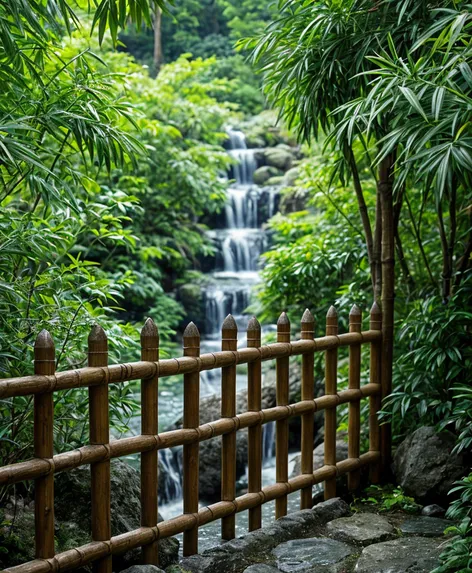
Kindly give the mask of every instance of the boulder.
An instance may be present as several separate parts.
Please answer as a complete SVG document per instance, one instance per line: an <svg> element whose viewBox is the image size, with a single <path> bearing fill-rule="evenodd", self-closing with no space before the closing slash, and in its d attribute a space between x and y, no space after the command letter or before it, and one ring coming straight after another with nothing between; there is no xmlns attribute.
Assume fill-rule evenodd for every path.
<svg viewBox="0 0 472 573"><path fill-rule="evenodd" d="M329 535L341 541L358 544L364 546L388 540L396 536L393 527L386 518L372 513L359 513L349 517L345 517L336 519L328 523L326 530Z"/></svg>
<svg viewBox="0 0 472 573"><path fill-rule="evenodd" d="M286 189L283 191L280 203L280 210L282 214L287 215L295 212L306 211L308 207L309 194L309 190L302 188L296 187L292 189Z"/></svg>
<svg viewBox="0 0 472 573"><path fill-rule="evenodd" d="M438 558L443 548L440 547L440 543L435 540L420 538L401 538L394 540L372 545L364 548L356 566L355 573L430 573L438 564Z"/></svg>
<svg viewBox="0 0 472 573"><path fill-rule="evenodd" d="M394 457L394 471L397 482L408 495L412 496L422 504L432 503L447 504L447 496L455 481L462 477L465 473L463 457L459 454L452 453L455 443L455 436L451 433L446 431L439 433L432 427L421 427L405 439L398 448Z"/></svg>
<svg viewBox="0 0 472 573"><path fill-rule="evenodd" d="M59 552L74 548L90 542L91 518L90 466L84 466L67 472L58 473L55 477L55 532L57 551ZM119 535L139 528L141 511L140 496L140 479L139 472L121 460L117 459L111 461L111 514L112 536ZM13 554L17 563L28 561L34 558L34 515L33 504L16 507L11 533L21 540L21 551L10 553L9 560ZM159 541L159 556L161 566L165 567L178 561L179 541L173 538L169 538ZM132 565L139 564L141 560L141 549L137 549L113 557L113 571L120 571ZM10 562L6 563L1 562L2 567L14 565ZM0 552L0 560L4 559Z"/></svg>
<svg viewBox="0 0 472 573"><path fill-rule="evenodd" d="M265 152L265 161L268 166L274 167L284 172L289 170L293 166L294 156L288 146L282 148L278 146L274 148L267 148Z"/></svg>
<svg viewBox="0 0 472 573"><path fill-rule="evenodd" d="M314 470L321 468L324 464L324 441L314 449L313 454L313 458ZM338 437L336 444L336 461L338 462L348 458L348 443ZM301 473L301 455L297 455L294 459L295 459L295 463L293 471L291 477L295 477Z"/></svg>
<svg viewBox="0 0 472 573"><path fill-rule="evenodd" d="M274 176L267 180L266 185L271 186L277 186L282 185L283 181L283 177L279 175L280 176Z"/></svg>
<svg viewBox="0 0 472 573"><path fill-rule="evenodd" d="M290 187L294 186L300 174L300 171L298 167L291 167L285 174L283 178L283 185L289 187Z"/></svg>
<svg viewBox="0 0 472 573"><path fill-rule="evenodd" d="M263 185L267 183L272 177L282 176L283 172L275 167L273 166L265 165L255 170L253 177L254 183L258 185Z"/></svg>

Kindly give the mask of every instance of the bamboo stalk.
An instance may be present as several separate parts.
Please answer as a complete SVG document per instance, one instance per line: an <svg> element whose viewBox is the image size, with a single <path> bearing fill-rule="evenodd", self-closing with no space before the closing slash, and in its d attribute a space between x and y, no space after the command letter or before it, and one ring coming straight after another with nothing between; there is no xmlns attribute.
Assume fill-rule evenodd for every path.
<svg viewBox="0 0 472 573"><path fill-rule="evenodd" d="M92 540L97 541L108 541L111 537L110 459L91 464L91 495L92 517ZM95 445L101 445L108 449L109 445L109 417L108 384L106 379L100 386L89 387L90 444ZM88 338L88 363L89 367L108 366L108 344L107 337L104 331L99 325L94 325ZM94 562L93 573L112 573L112 556L106 556Z"/></svg>
<svg viewBox="0 0 472 573"><path fill-rule="evenodd" d="M348 441L348 457L356 459L360 457L360 399L349 402ZM349 346L349 390L360 390L361 354L361 344ZM349 314L349 332L361 332L362 322L362 311L354 304ZM351 491L358 490L360 482L360 472L356 470L348 474L348 489Z"/></svg>
<svg viewBox="0 0 472 573"><path fill-rule="evenodd" d="M221 468L221 495L222 501L234 501L236 494L236 427L233 431L222 436ZM222 418L229 418L233 419L236 415L236 366L232 365L222 369L221 390L221 414ZM222 350L237 352L237 335L238 331L236 323L232 316L228 315L222 325ZM235 514L222 518L221 527L222 540L232 540L235 536Z"/></svg>
<svg viewBox="0 0 472 573"><path fill-rule="evenodd" d="M54 557L55 550L54 543L54 475L52 472L47 475L38 478L35 482L35 543L36 547L35 554L37 559L46 559ZM34 395L34 453L37 458L42 458L53 469L53 441L54 409L52 393ZM34 347L34 369L36 375L53 375L55 371L55 345L48 331L44 330L37 336Z"/></svg>
<svg viewBox="0 0 472 573"><path fill-rule="evenodd" d="M380 448L380 427L378 419L378 412L381 407L381 386L380 382L381 368L381 341L375 341L371 343L370 356L370 383L375 384L378 388L378 392L370 396L369 401L369 450L375 452L379 452ZM370 314L370 329L382 331L382 314L378 304L374 301ZM370 468L370 481L375 484L379 483L380 479L380 468L379 464L373 464Z"/></svg>
<svg viewBox="0 0 472 573"><path fill-rule="evenodd" d="M259 418L259 423L248 428L248 494L259 493L262 487L262 431L261 418ZM249 363L248 368L248 411L260 413L261 407L261 360ZM247 330L247 345L251 348L260 348L261 344L261 328L259 323L254 316L249 322ZM262 507L259 505L249 509L249 531L253 531L262 527Z"/></svg>
<svg viewBox="0 0 472 573"><path fill-rule="evenodd" d="M314 412L307 412L301 416L301 474L313 474L313 471L314 417ZM302 355L301 401L312 401L314 398L314 353ZM306 309L301 322L301 338L307 340L313 340L315 324L314 318L310 311ZM312 485L301 490L300 505L300 509L310 509L312 506Z"/></svg>
<svg viewBox="0 0 472 573"><path fill-rule="evenodd" d="M157 363L139 362L110 365L106 367L94 368L89 367L80 369L57 372L54 376L36 375L0 380L0 400L16 396L25 396L76 388L96 386L104 383L111 384L148 378L156 374L161 378L178 374L194 373L204 370L210 370L234 364L246 364L257 360L268 361L280 357L298 355L313 352L323 352L328 349L347 346L361 342L366 343L382 339L382 332L369 330L361 333L350 333L340 334L336 337L331 336L318 338L313 341L309 340L292 341L291 345L275 343L263 346L259 349L253 348L241 348L237 353L227 352L219 352L201 355L199 360L189 357L184 357L161 360Z"/></svg>
<svg viewBox="0 0 472 573"><path fill-rule="evenodd" d="M184 514L197 514L199 497L199 445L198 441L194 443L185 444L183 450L183 498ZM197 428L199 424L199 399L200 393L198 372L184 374L184 417L183 424L184 428ZM192 321L186 328L183 335L184 356L197 358L200 354L200 333ZM198 553L198 521L193 526L184 532L183 551L184 556L189 556Z"/></svg>
<svg viewBox="0 0 472 573"><path fill-rule="evenodd" d="M158 500L157 496L158 482L158 451L154 449L142 452L141 457L141 526L146 527L155 527L158 522ZM141 434L153 436L158 435L158 376L156 374L150 378L143 379L141 383ZM157 362L159 358L159 335L157 327L152 319L148 317L141 332L141 361ZM143 546L143 564L158 565L158 543L155 539L151 544Z"/></svg>
<svg viewBox="0 0 472 573"><path fill-rule="evenodd" d="M337 427L336 418L336 406L325 410L325 432L324 461L325 465L336 466L336 431ZM335 395L337 392L337 347L326 351L325 360L325 392L326 396ZM326 322L326 336L336 336L338 332L338 319L337 312L334 306L331 306L327 313ZM336 475L325 481L324 492L325 501L336 496Z"/></svg>
<svg viewBox="0 0 472 573"><path fill-rule="evenodd" d="M288 419L281 419L276 422L276 479L277 483L288 483L288 440L289 436L288 427ZM285 357L276 359L276 398L277 406L284 406L289 404L289 357ZM277 324L277 343L290 344L290 322L285 312L280 315ZM287 515L287 496L285 495L276 499L276 519Z"/></svg>

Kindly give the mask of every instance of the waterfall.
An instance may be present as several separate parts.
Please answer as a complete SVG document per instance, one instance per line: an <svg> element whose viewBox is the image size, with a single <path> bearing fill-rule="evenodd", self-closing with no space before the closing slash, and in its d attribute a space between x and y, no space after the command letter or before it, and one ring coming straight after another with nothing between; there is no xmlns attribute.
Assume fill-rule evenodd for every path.
<svg viewBox="0 0 472 573"><path fill-rule="evenodd" d="M269 461L274 457L275 453L275 432L276 426L274 421L265 424L262 428L262 457L263 465Z"/></svg>
<svg viewBox="0 0 472 573"><path fill-rule="evenodd" d="M159 491L160 500L164 503L167 503L171 501L182 497L182 477L183 473L181 452L177 449L165 449L159 451L158 455L159 459L159 464L163 470L161 474L164 480L163 487L163 491Z"/></svg>

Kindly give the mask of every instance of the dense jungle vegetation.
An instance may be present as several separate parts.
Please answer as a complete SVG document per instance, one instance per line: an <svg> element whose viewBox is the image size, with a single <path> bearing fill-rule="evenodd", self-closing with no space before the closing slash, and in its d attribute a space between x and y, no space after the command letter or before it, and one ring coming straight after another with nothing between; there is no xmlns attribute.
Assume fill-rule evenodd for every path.
<svg viewBox="0 0 472 573"><path fill-rule="evenodd" d="M472 358L470 345L472 310L472 6L463 0L322 0L198 0L95 0L4 0L0 5L0 377L21 376L32 372L32 350L36 335L44 327L54 334L58 370L83 366L85 342L91 325L98 321L108 333L113 361L137 359L140 324L149 315L158 323L164 355L175 346L186 312L174 293L179 285L199 279L199 261L213 249L204 232L206 220L224 207L226 182L220 175L229 168L225 127L245 121L263 132L274 123L269 108L303 145L304 158L297 167L293 184L282 190L281 212L270 221L273 245L262 261L262 281L250 310L268 323L284 308L296 322L306 306L314 310L321 333L326 309L335 301L344 316L354 301L366 310L383 295L395 327L392 394L383 402L382 418L393 422L394 443L424 424L455 432L458 452L472 449ZM31 452L31 400L17 398L0 402L0 465L19 461ZM85 442L87 396L76 390L60 396L56 405L58 451ZM471 566L472 531L471 488L454 510L463 521L455 551L449 547L440 572ZM125 429L128 413L137 408L129 385L113 393L112 420L117 430Z"/></svg>

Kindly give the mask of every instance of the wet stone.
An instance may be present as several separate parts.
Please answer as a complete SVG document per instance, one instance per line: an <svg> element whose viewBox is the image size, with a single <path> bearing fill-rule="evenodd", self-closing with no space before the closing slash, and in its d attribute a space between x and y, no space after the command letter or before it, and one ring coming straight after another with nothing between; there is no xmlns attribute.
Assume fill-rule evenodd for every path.
<svg viewBox="0 0 472 573"><path fill-rule="evenodd" d="M252 565L243 571L245 572L243 573L280 573L280 571L276 568L272 566L265 564L254 564L256 565Z"/></svg>
<svg viewBox="0 0 472 573"><path fill-rule="evenodd" d="M359 513L349 517L345 517L333 520L327 524L327 534L339 540L364 545L385 541L395 536L393 527L386 518L372 513Z"/></svg>
<svg viewBox="0 0 472 573"><path fill-rule="evenodd" d="M432 504L432 505L425 506L422 510L421 514L424 516L435 517L442 517L445 515L446 511L444 508L436 504Z"/></svg>
<svg viewBox="0 0 472 573"><path fill-rule="evenodd" d="M404 535L416 535L426 537L438 537L442 536L445 529L451 525L452 525L450 521L436 517L416 516L406 520L401 524L400 529Z"/></svg>
<svg viewBox="0 0 472 573"><path fill-rule="evenodd" d="M430 573L438 564L438 559L442 549L439 542L431 539L419 538L401 538L373 545L364 548L356 566L355 573Z"/></svg>
<svg viewBox="0 0 472 573"><path fill-rule="evenodd" d="M278 546L272 552L277 560L277 568L284 573L307 572L315 571L319 573L328 573L335 572L339 569L334 565L343 563L343 560L353 553L354 549L350 546L342 542L336 540L325 538L312 538L308 539L300 539L289 541Z"/></svg>

